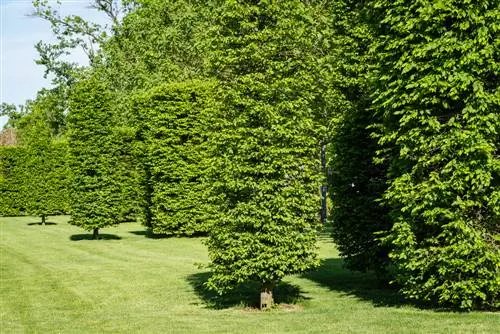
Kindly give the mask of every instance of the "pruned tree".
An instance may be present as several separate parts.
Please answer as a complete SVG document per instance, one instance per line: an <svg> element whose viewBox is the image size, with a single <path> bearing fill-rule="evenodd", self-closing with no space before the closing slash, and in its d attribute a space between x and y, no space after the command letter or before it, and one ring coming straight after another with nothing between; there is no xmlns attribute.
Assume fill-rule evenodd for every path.
<svg viewBox="0 0 500 334"><path fill-rule="evenodd" d="M375 107L380 119L376 132L381 148L379 158L388 162L390 170L389 187L384 196L386 203L391 206L394 225L384 240L392 250L390 255L397 281L402 287L403 294L412 299L455 308L468 309L500 306L500 246L498 238L500 231L500 97L500 34L500 3L496 1L442 1L428 2L375 0L370 2L376 43L374 49L377 67L373 80L376 98Z"/></svg>
<svg viewBox="0 0 500 334"><path fill-rule="evenodd" d="M93 238L98 239L99 229L119 223L120 219L121 206L123 201L120 180L120 157L119 153L120 143L120 136L116 135L115 123L112 111L113 95L96 75L80 81L75 86L71 95L70 106L70 113L68 117L70 166L72 171L71 196L71 218L70 223L93 232Z"/></svg>
<svg viewBox="0 0 500 334"><path fill-rule="evenodd" d="M15 216L24 215L26 211L25 208L23 188L23 182L25 175L25 166L23 162L26 160L25 154L26 152L24 148L19 146L0 146L0 216Z"/></svg>
<svg viewBox="0 0 500 334"><path fill-rule="evenodd" d="M221 293L233 289L243 282L256 281L261 283L261 309L273 305L273 287L287 275L306 271L318 265L315 242L319 221L320 200L319 187L321 178L320 150L325 138L325 127L320 121L324 115L324 102L321 98L325 83L321 77L324 56L321 52L324 43L319 32L322 21L318 8L302 1L224 1L216 14L212 43L214 49L209 58L210 67L218 82L216 95L221 105L214 117L212 132L213 173L214 191L218 199L220 213L211 229L207 244L213 273L206 286Z"/></svg>
<svg viewBox="0 0 500 334"><path fill-rule="evenodd" d="M50 127L45 121L42 112L39 108L44 106L39 105L37 100L32 104L33 111L26 120L28 123L23 130L22 137L22 147L25 151L24 160L19 162L24 172L20 181L24 209L26 214L40 216L44 225L48 215L62 214L69 212L69 176L70 172L67 162L67 146L65 141L55 141L52 136Z"/></svg>

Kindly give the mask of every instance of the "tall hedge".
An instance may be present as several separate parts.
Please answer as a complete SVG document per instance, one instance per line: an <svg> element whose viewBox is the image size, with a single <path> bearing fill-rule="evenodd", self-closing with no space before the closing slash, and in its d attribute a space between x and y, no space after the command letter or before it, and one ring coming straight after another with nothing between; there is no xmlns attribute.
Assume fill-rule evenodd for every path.
<svg viewBox="0 0 500 334"><path fill-rule="evenodd" d="M22 146L10 147L0 147L0 215L5 216L30 215L40 216L44 224L47 215L65 214L69 213L69 181L70 173L67 160L68 147L65 141L53 141L48 134L43 132L44 125L40 124L36 126L31 125L29 131L33 131L34 138L27 140L28 135L25 133Z"/></svg>
<svg viewBox="0 0 500 334"><path fill-rule="evenodd" d="M120 136L117 135L116 122L112 112L113 94L107 89L106 85L98 80L96 76L91 76L75 85L71 94L70 111L68 117L70 166L72 170L71 195L71 218L70 223L89 231L93 231L93 237L98 238L99 229L119 223L121 219L121 209L123 201L120 178Z"/></svg>
<svg viewBox="0 0 500 334"><path fill-rule="evenodd" d="M321 179L320 151L325 138L325 128L319 121L324 110L320 96L322 81L319 76L322 57L313 53L322 47L315 22L321 22L321 16L315 16L314 7L301 1L225 1L215 16L216 25L212 31L214 51L208 60L218 83L216 95L221 105L213 121L214 189L218 196L220 213L210 233L208 245L212 274L207 286L221 293L234 288L243 282L254 281L261 283L261 307L271 306L273 286L287 275L306 271L318 265L315 243L319 220L320 206L319 188Z"/></svg>
<svg viewBox="0 0 500 334"><path fill-rule="evenodd" d="M0 216L13 216L24 215L26 211L26 206L22 199L24 198L22 183L25 176L24 164L26 152L24 148L17 146L0 146Z"/></svg>
<svg viewBox="0 0 500 334"><path fill-rule="evenodd" d="M136 98L135 106L137 113L142 114L144 125L143 132L145 153L143 157L145 198L143 202L143 211L146 215L146 226L151 227L153 233L167 235L190 235L207 232L214 208L209 201L209 189L211 185L206 178L208 163L208 125L212 120L213 110L213 83L201 81L187 81L179 83L164 84L147 91Z"/></svg>
<svg viewBox="0 0 500 334"><path fill-rule="evenodd" d="M377 57L378 72L374 79L377 90L376 108L382 120L378 129L381 159L386 159L390 167L390 182L384 199L392 207L393 227L384 240L392 249L390 256L402 291L409 298L465 309L500 306L500 158L500 2L491 0L449 1L395 1L377 0L371 2L377 43L374 53Z"/></svg>

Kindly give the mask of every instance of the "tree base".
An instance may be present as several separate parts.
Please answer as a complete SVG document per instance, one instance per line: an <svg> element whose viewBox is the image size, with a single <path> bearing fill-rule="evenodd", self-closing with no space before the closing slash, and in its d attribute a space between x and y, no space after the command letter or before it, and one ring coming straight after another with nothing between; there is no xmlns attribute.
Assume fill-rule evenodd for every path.
<svg viewBox="0 0 500 334"><path fill-rule="evenodd" d="M260 299L259 309L264 310L271 308L274 304L273 291L272 293L273 288L273 284L269 283L264 283L261 288Z"/></svg>
<svg viewBox="0 0 500 334"><path fill-rule="evenodd" d="M98 228L94 228L93 231L92 239L94 240L98 240L100 239L99 234L99 230Z"/></svg>

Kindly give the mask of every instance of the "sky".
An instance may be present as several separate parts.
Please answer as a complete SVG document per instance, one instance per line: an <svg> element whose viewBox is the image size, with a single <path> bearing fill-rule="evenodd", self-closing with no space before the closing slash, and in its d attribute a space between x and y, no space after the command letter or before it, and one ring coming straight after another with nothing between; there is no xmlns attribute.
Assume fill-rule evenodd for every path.
<svg viewBox="0 0 500 334"><path fill-rule="evenodd" d="M34 64L38 56L34 46L39 40L48 41L54 40L50 27L50 24L41 19L28 16L33 11L31 0L0 0L0 103L22 104L28 99L34 98L38 90L44 87L50 87L50 80L43 79L44 67ZM70 14L79 15L90 21L97 22L104 22L103 14L88 7L91 0L62 0L60 8L55 1L49 1L65 15ZM84 53L75 53L72 58L79 63L86 64ZM0 130L6 121L5 117L0 117Z"/></svg>

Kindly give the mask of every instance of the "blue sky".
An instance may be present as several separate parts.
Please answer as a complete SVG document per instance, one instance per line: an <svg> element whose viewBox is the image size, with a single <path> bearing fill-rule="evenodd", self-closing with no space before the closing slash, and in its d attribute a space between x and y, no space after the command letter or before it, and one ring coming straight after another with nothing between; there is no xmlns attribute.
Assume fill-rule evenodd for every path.
<svg viewBox="0 0 500 334"><path fill-rule="evenodd" d="M41 19L29 17L32 10L32 0L0 0L0 70L1 74L0 83L0 102L19 104L35 97L37 92L41 87L50 87L50 81L43 79L43 67L35 64L38 55L33 45L40 40L49 41L53 39L49 24ZM55 0L50 2L60 9L63 14L72 14L79 15L93 22L103 22L103 15L88 7L90 0L61 0L62 4L59 8ZM76 61L84 63L86 58L81 54L76 53L72 58ZM6 120L0 116L0 129Z"/></svg>

